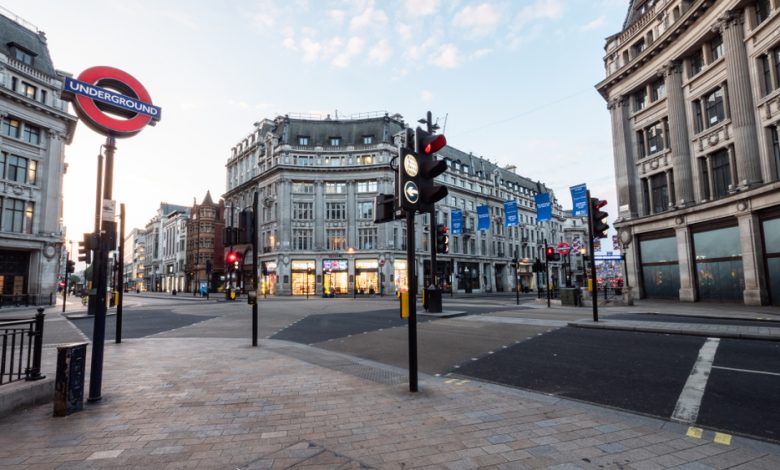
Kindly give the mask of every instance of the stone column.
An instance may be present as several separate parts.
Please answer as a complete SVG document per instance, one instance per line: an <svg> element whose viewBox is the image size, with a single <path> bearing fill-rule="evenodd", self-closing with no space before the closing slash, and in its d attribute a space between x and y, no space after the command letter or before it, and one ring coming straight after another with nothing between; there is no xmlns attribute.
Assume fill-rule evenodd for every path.
<svg viewBox="0 0 780 470"><path fill-rule="evenodd" d="M749 305L766 305L770 302L766 282L766 274L763 261L764 253L761 237L761 223L757 214L748 212L738 215L738 219L744 276L745 288L743 292L744 304ZM747 211L749 203L742 201L737 204L737 211Z"/></svg>
<svg viewBox="0 0 780 470"><path fill-rule="evenodd" d="M755 110L750 81L749 70L749 63L745 46L743 29L744 17L740 11L730 11L720 18L719 27L723 35L725 48L727 75L729 90L732 95L729 101L732 105L731 117L735 146L737 169L737 173L740 179L737 183L737 187L749 187L762 181L760 158L756 131Z"/></svg>
<svg viewBox="0 0 780 470"><path fill-rule="evenodd" d="M629 112L628 107L629 101L628 97L619 96L609 102L608 107L611 115L614 158L616 177L618 204L618 218L635 217L637 213L637 204L635 191L636 181L636 168L633 155L630 124L628 120Z"/></svg>
<svg viewBox="0 0 780 470"><path fill-rule="evenodd" d="M709 196L708 200L715 200L714 187L713 175L712 166L712 160L711 155L706 156L707 177Z"/></svg>
<svg viewBox="0 0 780 470"><path fill-rule="evenodd" d="M738 185L737 181L737 176L736 159L734 149L730 144L727 148L727 152L729 161L730 169L730 174L732 185L734 191Z"/></svg>
<svg viewBox="0 0 780 470"><path fill-rule="evenodd" d="M327 218L326 215L326 205L324 191L324 180L315 180L314 183L315 197L313 205L314 230L313 239L313 249L317 251L323 251L327 249L325 238L326 236L326 232L325 227Z"/></svg>
<svg viewBox="0 0 780 470"><path fill-rule="evenodd" d="M682 207L692 204L694 200L691 156L684 97L682 85L682 65L678 62L671 62L664 67L663 72L665 77L667 94L667 106L669 114L669 146L672 152L672 162L674 170L674 177L675 199L671 201L674 206Z"/></svg>
<svg viewBox="0 0 780 470"><path fill-rule="evenodd" d="M665 173L667 185L668 199L668 206L674 206L675 196L674 191L675 187L673 181L672 170L666 170ZM668 211L669 207L663 209Z"/></svg>
<svg viewBox="0 0 780 470"><path fill-rule="evenodd" d="M652 215L655 211L654 205L653 198L652 184L651 177L645 178L645 183L647 188L648 198L648 215Z"/></svg>
<svg viewBox="0 0 780 470"><path fill-rule="evenodd" d="M684 226L675 228L678 254L678 262L680 278L680 292L679 290L680 301L693 302L696 300L696 293L694 269L695 269L695 261L692 256L691 238L688 226Z"/></svg>

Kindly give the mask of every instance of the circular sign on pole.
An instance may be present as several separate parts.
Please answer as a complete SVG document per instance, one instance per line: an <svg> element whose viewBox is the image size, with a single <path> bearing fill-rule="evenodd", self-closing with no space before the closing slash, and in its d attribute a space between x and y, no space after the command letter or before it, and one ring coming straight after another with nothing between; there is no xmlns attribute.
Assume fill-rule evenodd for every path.
<svg viewBox="0 0 780 470"><path fill-rule="evenodd" d="M566 242L560 242L557 246L557 252L562 255L565 255L569 253L571 249L571 246Z"/></svg>
<svg viewBox="0 0 780 470"><path fill-rule="evenodd" d="M418 173L419 169L417 158L411 154L407 154L404 159L404 168L407 174L412 177L416 177Z"/></svg>
<svg viewBox="0 0 780 470"><path fill-rule="evenodd" d="M129 137L135 135L148 125L154 125L161 118L161 108L153 105L151 97L148 92L139 81L129 74L121 70L105 66L95 66L84 71L75 79L67 77L64 85L63 98L72 101L79 117L91 128L97 132L108 136L119 137Z"/></svg>
<svg viewBox="0 0 780 470"><path fill-rule="evenodd" d="M408 181L404 186L404 196L410 204L417 204L419 197L419 192L416 184L412 181Z"/></svg>

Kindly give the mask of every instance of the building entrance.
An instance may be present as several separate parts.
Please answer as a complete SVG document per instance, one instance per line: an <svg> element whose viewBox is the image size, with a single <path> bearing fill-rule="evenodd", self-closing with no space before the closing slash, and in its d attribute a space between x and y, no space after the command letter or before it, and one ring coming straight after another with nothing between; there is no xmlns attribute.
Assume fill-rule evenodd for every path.
<svg viewBox="0 0 780 470"><path fill-rule="evenodd" d="M379 292L378 260L355 260L355 279L356 289L358 294L378 294Z"/></svg>
<svg viewBox="0 0 780 470"><path fill-rule="evenodd" d="M323 260L323 287L325 295L343 295L349 293L348 261L343 259L334 259L330 260Z"/></svg>
<svg viewBox="0 0 780 470"><path fill-rule="evenodd" d="M316 293L315 266L315 260L292 260L292 295L313 295Z"/></svg>

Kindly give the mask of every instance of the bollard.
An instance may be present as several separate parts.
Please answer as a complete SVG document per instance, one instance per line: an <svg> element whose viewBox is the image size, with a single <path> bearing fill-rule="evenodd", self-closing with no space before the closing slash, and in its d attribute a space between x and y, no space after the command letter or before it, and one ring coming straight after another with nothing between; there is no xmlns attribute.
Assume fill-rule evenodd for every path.
<svg viewBox="0 0 780 470"><path fill-rule="evenodd" d="M55 384L54 408L53 417L61 417L82 410L84 403L84 388L87 342L82 343L74 343L58 346L57 366Z"/></svg>

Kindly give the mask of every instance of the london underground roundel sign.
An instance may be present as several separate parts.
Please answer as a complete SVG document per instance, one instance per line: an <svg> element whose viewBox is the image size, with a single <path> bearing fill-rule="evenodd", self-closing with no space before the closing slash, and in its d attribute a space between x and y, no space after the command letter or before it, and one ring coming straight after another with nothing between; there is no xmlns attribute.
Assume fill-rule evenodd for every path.
<svg viewBox="0 0 780 470"><path fill-rule="evenodd" d="M83 71L76 80L67 76L64 87L64 98L72 101L79 117L91 128L97 132L108 136L119 137L129 137L135 135L148 125L155 125L161 116L161 108L153 105L150 94L136 78L121 70L106 66L96 66Z"/></svg>

